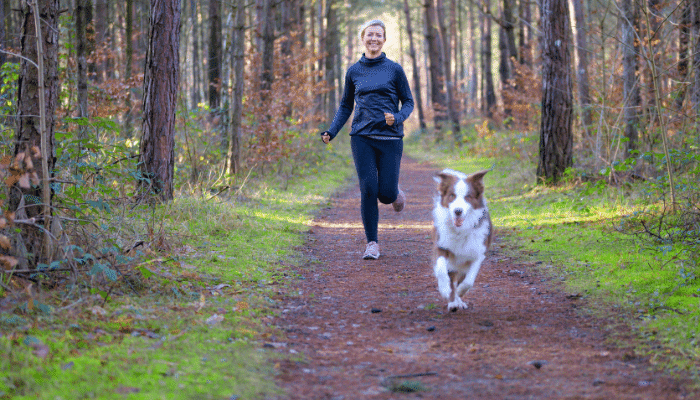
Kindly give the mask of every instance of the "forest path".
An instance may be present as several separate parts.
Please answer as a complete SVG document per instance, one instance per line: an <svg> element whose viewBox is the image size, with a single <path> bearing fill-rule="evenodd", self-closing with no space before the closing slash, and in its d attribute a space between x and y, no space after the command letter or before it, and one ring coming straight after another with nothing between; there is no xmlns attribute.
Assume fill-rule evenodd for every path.
<svg viewBox="0 0 700 400"><path fill-rule="evenodd" d="M681 384L651 369L648 360L635 357L633 351L605 346L606 329L600 321L577 311L581 300L560 291L555 283L502 253L496 228L496 238L473 288L465 298L470 307L466 311L450 312L438 294L431 264L431 209L435 186L431 176L440 168L418 163L404 156L400 183L408 198L405 210L396 214L390 206L380 205L379 236L382 257L375 261L361 259L365 244L359 211L359 189L354 186L334 198L332 207L323 210L316 219L308 240L308 264L297 268L301 277L290 285L292 290L301 290L301 296L280 297L280 316L274 322L287 336L275 338L274 346L281 353L292 354L291 358L281 358L278 384L288 392L284 399L530 399L666 399L685 398ZM486 198L490 194L486 177Z"/></svg>

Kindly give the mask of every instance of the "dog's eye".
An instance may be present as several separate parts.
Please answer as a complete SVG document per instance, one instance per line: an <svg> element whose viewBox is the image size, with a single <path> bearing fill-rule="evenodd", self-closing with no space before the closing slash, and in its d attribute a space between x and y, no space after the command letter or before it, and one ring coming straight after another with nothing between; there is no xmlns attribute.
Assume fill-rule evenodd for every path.
<svg viewBox="0 0 700 400"><path fill-rule="evenodd" d="M456 195L454 193L450 193L448 196L448 200L451 202L452 201L456 198Z"/></svg>

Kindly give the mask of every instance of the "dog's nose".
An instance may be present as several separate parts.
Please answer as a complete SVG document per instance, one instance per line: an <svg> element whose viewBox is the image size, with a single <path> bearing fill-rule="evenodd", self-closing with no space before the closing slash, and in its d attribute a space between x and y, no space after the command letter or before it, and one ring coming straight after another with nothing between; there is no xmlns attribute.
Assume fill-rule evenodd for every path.
<svg viewBox="0 0 700 400"><path fill-rule="evenodd" d="M457 208L454 210L454 214L458 217L462 215L463 211L461 208Z"/></svg>

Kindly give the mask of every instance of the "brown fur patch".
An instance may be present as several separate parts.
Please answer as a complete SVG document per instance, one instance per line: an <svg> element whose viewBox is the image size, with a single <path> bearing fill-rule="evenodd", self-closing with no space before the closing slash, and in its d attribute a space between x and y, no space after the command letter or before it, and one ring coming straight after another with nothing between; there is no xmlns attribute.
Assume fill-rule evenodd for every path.
<svg viewBox="0 0 700 400"><path fill-rule="evenodd" d="M449 203L455 198L454 187L455 184L459 178L453 175L445 173L439 173L437 176L442 180L438 184L438 191L441 197L441 205L444 207L448 207Z"/></svg>

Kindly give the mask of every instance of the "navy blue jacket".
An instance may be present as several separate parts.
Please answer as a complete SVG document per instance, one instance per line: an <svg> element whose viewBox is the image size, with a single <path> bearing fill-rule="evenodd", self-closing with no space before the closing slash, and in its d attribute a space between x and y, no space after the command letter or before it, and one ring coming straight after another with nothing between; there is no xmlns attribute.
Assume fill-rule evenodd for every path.
<svg viewBox="0 0 700 400"><path fill-rule="evenodd" d="M328 132L332 140L348 120L356 104L350 135L371 135L403 137L403 122L408 118L414 107L414 103L406 76L401 66L397 63L387 58L384 52L378 58L368 59L363 55L359 61L348 68L345 78L344 91L340 104ZM384 112L395 114L395 123L390 126L386 123Z"/></svg>

